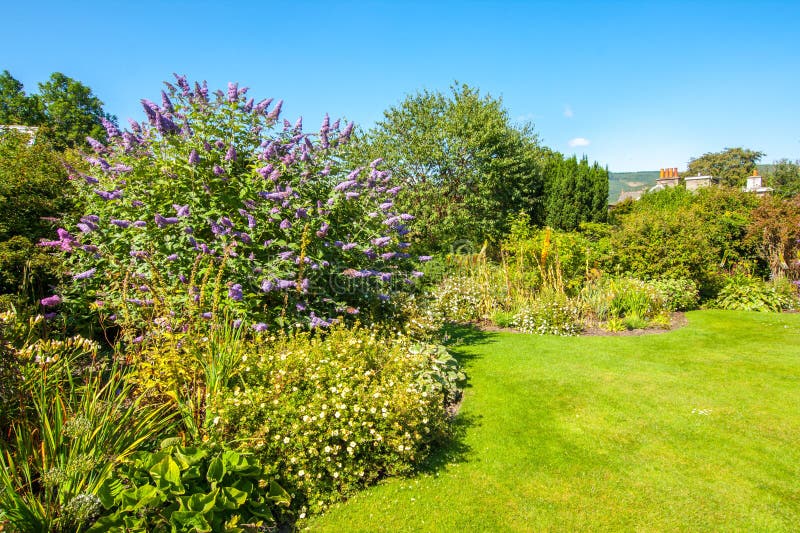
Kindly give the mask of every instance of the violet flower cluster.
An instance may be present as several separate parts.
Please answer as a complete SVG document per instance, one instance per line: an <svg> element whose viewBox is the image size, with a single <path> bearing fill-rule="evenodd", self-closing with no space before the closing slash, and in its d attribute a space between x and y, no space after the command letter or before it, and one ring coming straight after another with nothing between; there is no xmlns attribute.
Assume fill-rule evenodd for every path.
<svg viewBox="0 0 800 533"><path fill-rule="evenodd" d="M231 82L225 91L210 93L205 82L191 84L184 76L178 76L160 95L161 105L143 98L144 122L130 121L130 130L121 131L110 122L105 124L109 140L108 146L91 139L90 172L80 175L88 212L72 230L58 229L58 239L40 243L68 254L75 284L71 294L105 300L104 310L119 317L122 306L138 317L167 307L178 321L189 310L197 316L211 317L211 305L221 305L252 331L265 331L271 324L302 323L310 327L327 327L342 316L359 314L363 308L390 310L394 293L411 291L419 274L415 267L418 259L407 254L409 230L406 225L414 216L395 210L394 197L402 191L379 159L355 169L343 168L338 152L349 140L355 126L324 118L318 132L304 133L302 117L292 123L281 118L283 100L246 98L247 89ZM149 288L147 298L121 297L133 277ZM217 290L213 283L223 283L226 290Z"/></svg>

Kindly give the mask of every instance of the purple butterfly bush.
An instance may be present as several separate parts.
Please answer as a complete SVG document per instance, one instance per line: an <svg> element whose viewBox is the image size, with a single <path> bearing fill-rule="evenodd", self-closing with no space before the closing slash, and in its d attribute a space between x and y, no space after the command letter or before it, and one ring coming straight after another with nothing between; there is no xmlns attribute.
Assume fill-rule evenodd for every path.
<svg viewBox="0 0 800 533"><path fill-rule="evenodd" d="M157 213L156 212L154 219L156 224L158 228L163 228L169 225L176 224L179 222L178 217L165 217Z"/></svg>
<svg viewBox="0 0 800 533"><path fill-rule="evenodd" d="M90 146L95 152L99 153L103 153L107 151L107 149L105 145L88 135L85 139Z"/></svg>
<svg viewBox="0 0 800 533"><path fill-rule="evenodd" d="M104 200L109 201L116 200L122 198L123 192L120 188L112 191L104 191L99 189L95 189L94 192L96 194Z"/></svg>
<svg viewBox="0 0 800 533"><path fill-rule="evenodd" d="M228 296L231 300L236 301L242 301L243 298L242 285L237 283L231 286L228 291Z"/></svg>
<svg viewBox="0 0 800 533"><path fill-rule="evenodd" d="M66 229L62 228L57 229L58 240L52 241L41 241L38 246L53 247L57 247L64 252L69 252L73 250L75 246L79 244L77 239L70 234Z"/></svg>
<svg viewBox="0 0 800 533"><path fill-rule="evenodd" d="M63 301L59 295L54 295L40 299L40 304L45 307L53 307L61 303Z"/></svg>
<svg viewBox="0 0 800 533"><path fill-rule="evenodd" d="M101 117L101 122L106 131L108 137L111 138L120 137L121 135L120 131L115 124L111 121L104 117Z"/></svg>
<svg viewBox="0 0 800 533"><path fill-rule="evenodd" d="M96 254L107 235L113 235L122 243L147 242L154 252L127 248L123 253L145 261L120 261L117 265L136 265L137 270L165 267L164 279L173 279L188 289L187 267L193 262L184 253L212 256L204 261L218 261L224 256L231 262L222 279L228 293L227 306L238 301L236 313L257 331L270 320L263 310L288 304L292 319L317 328L332 325L331 312L357 314L358 306L378 297L373 289L344 302L322 283L311 292L311 281L303 272L319 271L314 276L349 272L349 276L384 282L414 277L404 244L395 240L408 230L400 223L413 217L395 213L392 199L401 188L389 188L390 173L379 169L382 159L370 161L365 177L363 167L343 170L335 149L348 142L355 128L351 121L342 128L326 114L316 137L303 132L302 116L294 125L285 122L285 131L276 128L284 101L279 101L269 110L272 100L245 99L246 89L233 82L211 102L206 84L194 83L194 92L185 77L176 75L177 88L168 84L161 96L161 106L142 99L145 121L141 124L131 121L131 131L121 132L111 123L103 125L108 133L108 146L91 143L97 153L88 159L93 168L79 183L86 181L103 218L120 230L107 234L99 221L84 219L77 224L86 245L66 232L55 241L40 243L67 251L75 250L88 261L82 272L72 276L88 289L106 279L106 271L88 263L89 254ZM204 121L222 113L242 119L247 131L226 142L227 133L209 139ZM215 196L220 185L209 174L232 180L243 188L229 199ZM261 291L244 300L244 279L236 273L258 277ZM291 247L299 245L301 233L307 241L308 253L301 258ZM209 223L197 227L196 241L188 220L194 216ZM184 218L180 232L154 232L177 224ZM116 187L90 188L108 180L116 180ZM135 241L126 241L126 232L138 227ZM174 191L191 191L163 197L175 183ZM362 206L371 206L373 219L367 218ZM103 253L114 255L113 246L102 246ZM359 227L357 237L346 232L349 227ZM131 222L133 210L142 220ZM186 296L199 299L198 290ZM239 315L244 308L255 315ZM166 214L171 205L175 216ZM341 202L358 198L359 202Z"/></svg>

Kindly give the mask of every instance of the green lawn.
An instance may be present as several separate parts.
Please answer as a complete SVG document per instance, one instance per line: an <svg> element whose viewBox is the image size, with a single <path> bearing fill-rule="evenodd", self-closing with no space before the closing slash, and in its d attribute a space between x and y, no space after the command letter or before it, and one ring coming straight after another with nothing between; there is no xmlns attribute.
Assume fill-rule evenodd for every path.
<svg viewBox="0 0 800 533"><path fill-rule="evenodd" d="M413 478L389 480L358 495L304 525L315 531L798 531L800 527L800 315L706 311L689 313L689 326L666 334L635 337L554 338L512 334L478 334L457 351L470 377L458 418L459 438L433 461L427 471Z"/></svg>

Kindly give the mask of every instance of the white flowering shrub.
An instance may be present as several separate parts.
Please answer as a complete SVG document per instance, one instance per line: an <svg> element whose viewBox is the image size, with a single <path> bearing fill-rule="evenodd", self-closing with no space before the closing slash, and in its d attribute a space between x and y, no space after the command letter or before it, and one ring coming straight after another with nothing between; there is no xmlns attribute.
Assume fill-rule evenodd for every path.
<svg viewBox="0 0 800 533"><path fill-rule="evenodd" d="M432 307L433 311L447 321L452 322L468 322L481 319L480 312L484 292L479 282L473 278L467 276L447 277L433 292L433 302Z"/></svg>
<svg viewBox="0 0 800 533"><path fill-rule="evenodd" d="M406 472L426 457L431 444L446 436L448 427L447 406L458 398L457 382L463 378L454 359L441 348L416 344L404 336L384 337L367 328L335 326L324 339L304 333L266 338L251 354L242 356L238 384L214 399L209 407L212 438L235 445L254 454L282 486L292 494L292 506L301 518L308 512L319 511L342 495L387 475Z"/></svg>
<svg viewBox="0 0 800 533"><path fill-rule="evenodd" d="M581 312L580 307L574 302L566 298L551 298L545 297L534 301L530 304L519 309L515 314L513 324L520 331L542 335L550 335L571 336L579 334L582 329Z"/></svg>

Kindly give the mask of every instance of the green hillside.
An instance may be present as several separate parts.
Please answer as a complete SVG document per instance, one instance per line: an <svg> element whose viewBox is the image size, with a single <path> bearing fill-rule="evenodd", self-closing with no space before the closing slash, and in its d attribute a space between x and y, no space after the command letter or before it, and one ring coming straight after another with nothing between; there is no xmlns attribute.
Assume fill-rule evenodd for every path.
<svg viewBox="0 0 800 533"><path fill-rule="evenodd" d="M634 191L652 187L656 182L659 176L659 171L620 172L609 172L609 202L612 203L616 201L622 191Z"/></svg>

